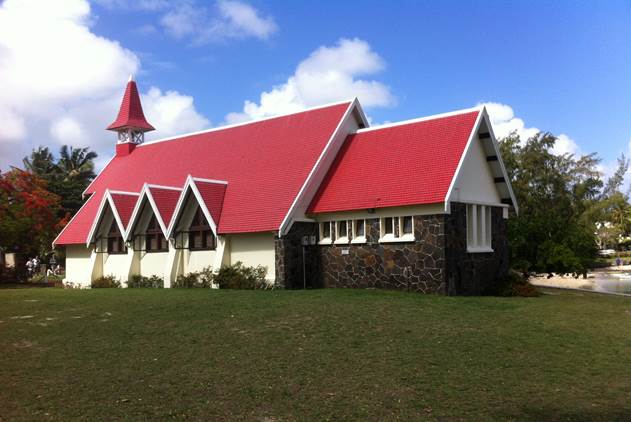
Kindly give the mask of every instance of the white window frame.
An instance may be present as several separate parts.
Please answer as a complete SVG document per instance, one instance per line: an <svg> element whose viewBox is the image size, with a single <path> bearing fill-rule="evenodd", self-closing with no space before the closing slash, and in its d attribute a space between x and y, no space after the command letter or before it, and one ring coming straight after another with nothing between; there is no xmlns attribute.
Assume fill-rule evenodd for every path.
<svg viewBox="0 0 631 422"><path fill-rule="evenodd" d="M415 241L414 230L414 216L406 216L388 216L379 218L380 228L380 236L379 241L380 243L397 242L408 242ZM408 234L402 234L403 221L404 217L412 217L412 233ZM385 234L385 222L387 218L392 218L392 233ZM398 234L396 229L395 220L399 221L398 222Z"/></svg>
<svg viewBox="0 0 631 422"><path fill-rule="evenodd" d="M466 204L466 225L467 247L467 252L472 253L484 253L493 252L492 245L492 223L491 219L492 207L484 205L474 204Z"/></svg>
<svg viewBox="0 0 631 422"><path fill-rule="evenodd" d="M414 216L400 216L399 219L399 239L402 241L413 241L415 240L414 233ZM403 230L403 222L405 217L411 217L412 231L411 233L404 233Z"/></svg>
<svg viewBox="0 0 631 422"><path fill-rule="evenodd" d="M366 224L366 220L364 219L355 219L351 221L351 232L352 230L351 237L352 235L351 243L357 244L358 243L366 243L366 231L367 229ZM362 236L358 236L356 232L356 223L360 221L364 222L363 223L364 229L364 233Z"/></svg>
<svg viewBox="0 0 631 422"><path fill-rule="evenodd" d="M319 223L319 240L318 244L322 245L326 245L334 243L333 242L333 225L331 221L325 221L327 222L323 222ZM327 224L329 225L329 235L328 237L324 237L324 225L328 225Z"/></svg>
<svg viewBox="0 0 631 422"><path fill-rule="evenodd" d="M349 243L350 239L349 238L349 223L353 224L352 223L352 220L337 220L334 225L335 229L335 239L334 244L345 244ZM341 222L345 222L346 229L346 233L343 233L341 236L339 231L340 227L340 223L343 223Z"/></svg>

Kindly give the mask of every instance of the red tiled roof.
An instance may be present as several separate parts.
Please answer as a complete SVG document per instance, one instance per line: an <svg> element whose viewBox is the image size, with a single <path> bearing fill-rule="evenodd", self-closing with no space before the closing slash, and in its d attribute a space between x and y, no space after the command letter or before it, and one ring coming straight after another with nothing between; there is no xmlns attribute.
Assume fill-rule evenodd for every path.
<svg viewBox="0 0 631 422"><path fill-rule="evenodd" d="M470 111L459 114L361 131L347 138L308 209L310 213L342 211L443 202L480 111Z"/></svg>
<svg viewBox="0 0 631 422"><path fill-rule="evenodd" d="M168 227L170 222L182 190L168 189L152 186L148 187L148 188L153 198L161 218L165 226Z"/></svg>
<svg viewBox="0 0 631 422"><path fill-rule="evenodd" d="M130 80L127 84L121 105L116 120L107 127L108 130L115 130L127 127L130 127L140 129L144 131L150 131L154 130L154 127L148 123L144 115L137 87L135 81Z"/></svg>
<svg viewBox="0 0 631 422"><path fill-rule="evenodd" d="M187 176L228 181L228 187L225 192L218 229L218 233L277 231L293 202L326 145L351 104L348 102L236 126L183 136L174 139L139 145L130 155L114 157L85 192L93 196L66 227L55 241L57 245L85 243L103 193L106 189L123 191L140 192L144 183L172 186L184 186Z"/></svg>
<svg viewBox="0 0 631 422"><path fill-rule="evenodd" d="M220 222L225 193L227 188L227 185L223 183L209 182L205 181L195 180L194 182L203 200L206 207L211 215L213 220L218 227Z"/></svg>
<svg viewBox="0 0 631 422"><path fill-rule="evenodd" d="M113 201L124 228L127 229L128 224L132 214L135 206L138 199L138 195L123 194L117 193L110 193L111 197Z"/></svg>

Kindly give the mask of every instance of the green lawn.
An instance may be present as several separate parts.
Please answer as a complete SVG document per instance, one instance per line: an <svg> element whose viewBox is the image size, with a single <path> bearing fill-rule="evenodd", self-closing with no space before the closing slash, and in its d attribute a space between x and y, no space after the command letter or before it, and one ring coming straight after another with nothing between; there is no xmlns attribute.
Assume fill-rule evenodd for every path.
<svg viewBox="0 0 631 422"><path fill-rule="evenodd" d="M551 291L541 298L445 297L381 291L341 290L292 291L118 290L0 289L0 420L148 420L160 418L281 421L285 420L502 419L606 420L631 418L631 298Z"/></svg>

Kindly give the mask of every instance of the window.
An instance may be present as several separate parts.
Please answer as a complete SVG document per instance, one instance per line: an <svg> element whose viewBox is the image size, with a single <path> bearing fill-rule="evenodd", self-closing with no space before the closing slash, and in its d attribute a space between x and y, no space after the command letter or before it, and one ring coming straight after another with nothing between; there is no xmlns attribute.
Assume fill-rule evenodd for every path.
<svg viewBox="0 0 631 422"><path fill-rule="evenodd" d="M107 254L127 254L127 249L124 240L118 228L117 224L115 220L113 220L107 235Z"/></svg>
<svg viewBox="0 0 631 422"><path fill-rule="evenodd" d="M467 248L468 252L492 252L491 243L491 207L479 205L468 204L466 213L467 235Z"/></svg>
<svg viewBox="0 0 631 422"><path fill-rule="evenodd" d="M331 244L332 242L332 232L331 227L332 223L330 222L322 222L319 224L320 228L320 237L319 244Z"/></svg>
<svg viewBox="0 0 631 422"><path fill-rule="evenodd" d="M164 236L160 226L155 215L153 215L151 219L147 228L146 235L146 252L164 252L168 251L168 244L167 240Z"/></svg>
<svg viewBox="0 0 631 422"><path fill-rule="evenodd" d="M346 220L335 221L336 231L336 236L335 243L348 243L349 239L348 234L348 221Z"/></svg>
<svg viewBox="0 0 631 422"><path fill-rule="evenodd" d="M400 217L400 224L402 235L413 235L413 226L412 221L413 221L411 216L403 216L405 217Z"/></svg>
<svg viewBox="0 0 631 422"><path fill-rule="evenodd" d="M208 223L200 207L198 207L191 224L189 231L189 250L214 250L216 247L216 240L211 228Z"/></svg>
<svg viewBox="0 0 631 422"><path fill-rule="evenodd" d="M353 220L352 224L352 243L366 243L365 226L365 220L360 219L358 220Z"/></svg>
<svg viewBox="0 0 631 422"><path fill-rule="evenodd" d="M402 216L400 217L385 217L380 219L380 242L394 242L415 241L414 234L413 216Z"/></svg>

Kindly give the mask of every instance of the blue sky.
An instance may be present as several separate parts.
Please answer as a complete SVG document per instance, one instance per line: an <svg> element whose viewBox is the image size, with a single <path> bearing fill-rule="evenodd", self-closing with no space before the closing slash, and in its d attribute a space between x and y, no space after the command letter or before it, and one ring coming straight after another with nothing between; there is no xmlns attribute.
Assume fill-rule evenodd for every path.
<svg viewBox="0 0 631 422"><path fill-rule="evenodd" d="M0 168L18 159L18 151L9 155L7 145L17 146L20 135L29 142L19 142L19 154L38 141L56 148L66 138L70 143L92 145L106 158L112 153L114 138L96 126L113 119L126 79L123 71L133 70L149 110L163 110L164 117L147 117L164 135L306 107L356 90L373 122L395 121L474 106L485 101L504 105L489 109L501 132L514 128L528 135L535 128L563 135L567 141L562 151L599 153L607 167L620 152L629 152L631 128L631 2L496 1L456 2L369 1L353 2L222 1L218 2L146 0L130 3L120 0L100 0L86 9L78 0L74 11L68 12L75 24L120 50L119 55L98 67L96 74L109 65L108 75L97 75L73 96L69 94L53 101L47 93L44 102L52 101L59 114L36 113L26 107L0 108L0 123L18 113L24 122L24 130L17 128L11 136L0 133L0 153L8 153ZM293 88L300 90L314 80L322 91L283 100ZM35 47L21 45L0 29L0 42L17 51ZM261 94L277 89L271 98L283 104L261 106ZM327 86L327 71L339 73L344 81ZM80 57L98 64L96 45ZM14 17L9 0L2 4L5 15ZM246 99L254 104L249 112L243 109ZM77 45L78 55L92 40ZM173 109L173 119L189 123L175 123L166 116ZM61 25L50 27L57 34L63 33ZM93 70L81 63L82 75ZM91 102L100 104L90 114ZM90 83L94 83L95 96L90 94ZM29 88L28 95L43 97ZM69 71L67 77L80 78Z"/></svg>

